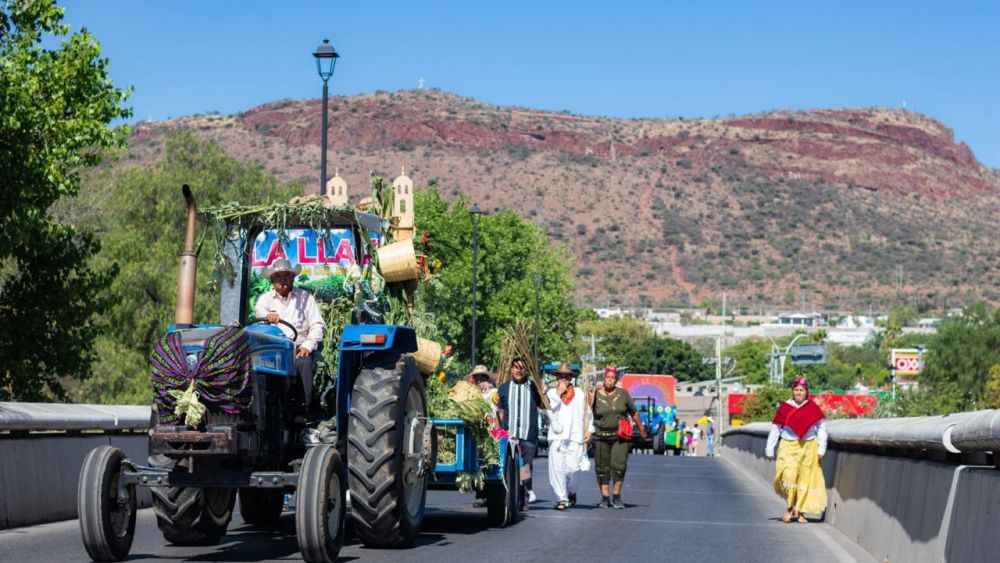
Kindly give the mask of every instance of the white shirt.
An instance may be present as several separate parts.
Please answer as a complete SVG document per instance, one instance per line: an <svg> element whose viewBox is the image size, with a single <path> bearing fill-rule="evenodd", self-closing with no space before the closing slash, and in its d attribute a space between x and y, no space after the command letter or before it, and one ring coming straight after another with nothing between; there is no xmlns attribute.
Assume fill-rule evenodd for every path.
<svg viewBox="0 0 1000 563"><path fill-rule="evenodd" d="M825 418L815 424L801 437L797 436L792 430L786 427L773 424L768 436L765 451L766 457L773 458L775 454L775 449L778 443L779 438L787 440L807 440L818 439L818 456L824 456L826 452L828 439L828 435L825 425ZM796 408L801 406L790 399L785 402Z"/></svg>
<svg viewBox="0 0 1000 563"><path fill-rule="evenodd" d="M580 389L574 388L574 395L568 405L562 402L555 388L548 390L547 395L552 408L548 435L548 439L550 443L566 440L582 444L585 431L584 415L586 400L585 395ZM588 420L586 426L590 425Z"/></svg>
<svg viewBox="0 0 1000 563"><path fill-rule="evenodd" d="M280 318L294 326L298 334L295 341L296 347L301 347L310 352L315 351L318 345L322 341L326 326L314 298L308 291L298 288L293 288L285 299L281 297L273 289L259 296L255 306L255 317L266 317L269 312L277 312ZM292 335L290 329L283 325L277 325L290 339Z"/></svg>

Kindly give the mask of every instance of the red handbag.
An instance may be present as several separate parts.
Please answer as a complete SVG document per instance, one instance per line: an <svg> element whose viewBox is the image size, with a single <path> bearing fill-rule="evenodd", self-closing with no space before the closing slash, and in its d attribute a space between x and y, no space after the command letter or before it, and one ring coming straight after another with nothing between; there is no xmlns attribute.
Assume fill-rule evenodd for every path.
<svg viewBox="0 0 1000 563"><path fill-rule="evenodd" d="M617 435L619 439L627 441L631 441L633 430L632 423L629 419L625 418L620 418L618 422L618 426Z"/></svg>

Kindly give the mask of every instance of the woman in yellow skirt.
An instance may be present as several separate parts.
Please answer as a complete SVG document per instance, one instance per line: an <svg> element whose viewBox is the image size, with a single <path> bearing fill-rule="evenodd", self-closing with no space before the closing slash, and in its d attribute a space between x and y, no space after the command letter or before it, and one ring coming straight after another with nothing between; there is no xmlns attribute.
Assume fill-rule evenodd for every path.
<svg viewBox="0 0 1000 563"><path fill-rule="evenodd" d="M781 520L787 523L794 519L800 523L806 523L805 513L818 514L826 510L827 500L825 481L820 464L826 452L827 438L823 412L817 404L809 398L809 388L807 378L800 376L792 383L792 398L779 405L767 441L765 453L769 459L774 458L777 445L776 475L774 482L775 491L786 500L787 509Z"/></svg>

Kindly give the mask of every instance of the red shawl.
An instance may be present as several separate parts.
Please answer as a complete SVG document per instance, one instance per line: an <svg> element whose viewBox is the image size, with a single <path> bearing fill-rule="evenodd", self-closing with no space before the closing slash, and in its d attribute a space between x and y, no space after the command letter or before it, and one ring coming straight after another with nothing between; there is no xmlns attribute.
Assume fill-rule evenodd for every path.
<svg viewBox="0 0 1000 563"><path fill-rule="evenodd" d="M820 407L809 398L801 406L795 407L787 402L782 402L778 409L772 423L791 429L798 437L803 437L809 430L814 425L825 418L824 414Z"/></svg>

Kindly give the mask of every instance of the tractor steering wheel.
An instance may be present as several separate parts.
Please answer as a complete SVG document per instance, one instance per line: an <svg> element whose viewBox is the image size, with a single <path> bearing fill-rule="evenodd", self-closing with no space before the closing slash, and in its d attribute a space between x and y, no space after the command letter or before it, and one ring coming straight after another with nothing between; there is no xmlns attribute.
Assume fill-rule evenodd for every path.
<svg viewBox="0 0 1000 563"><path fill-rule="evenodd" d="M282 319L278 319L278 324L282 324L288 327L292 331L293 335L291 339L294 341L297 340L298 333L295 327L290 323ZM256 317L249 319L247 325L257 324L262 322L269 323L268 319L265 317Z"/></svg>

